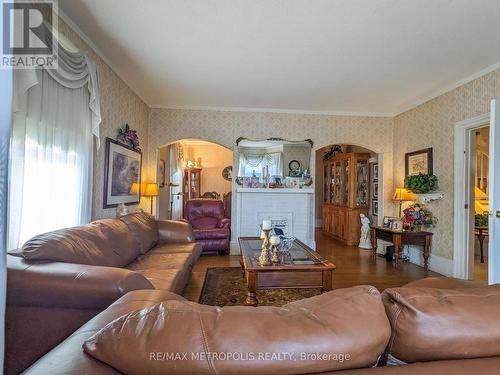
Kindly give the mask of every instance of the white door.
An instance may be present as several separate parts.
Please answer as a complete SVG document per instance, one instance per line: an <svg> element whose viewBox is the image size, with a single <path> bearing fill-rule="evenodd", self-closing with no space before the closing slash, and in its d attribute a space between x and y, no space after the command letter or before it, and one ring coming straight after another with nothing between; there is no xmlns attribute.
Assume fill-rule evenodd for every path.
<svg viewBox="0 0 500 375"><path fill-rule="evenodd" d="M489 163L489 203L490 211L489 234L489 249L488 266L489 284L500 283L500 100L492 100L491 104L490 133L490 141L489 150L490 154Z"/></svg>

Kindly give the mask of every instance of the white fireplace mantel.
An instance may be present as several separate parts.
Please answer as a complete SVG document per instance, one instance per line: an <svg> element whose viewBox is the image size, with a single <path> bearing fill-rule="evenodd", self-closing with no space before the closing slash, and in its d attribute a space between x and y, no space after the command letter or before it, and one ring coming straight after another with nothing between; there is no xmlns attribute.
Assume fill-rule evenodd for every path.
<svg viewBox="0 0 500 375"><path fill-rule="evenodd" d="M288 233L286 235L294 236L315 250L314 231L314 189L309 187L300 189L296 188L294 189L280 188L276 189L262 188L240 188L236 189L236 210L233 211L233 217L236 216L235 231L233 238L234 253L238 253L237 243L238 237L253 236L260 236L260 225L263 219L271 219L274 224L282 225Z"/></svg>

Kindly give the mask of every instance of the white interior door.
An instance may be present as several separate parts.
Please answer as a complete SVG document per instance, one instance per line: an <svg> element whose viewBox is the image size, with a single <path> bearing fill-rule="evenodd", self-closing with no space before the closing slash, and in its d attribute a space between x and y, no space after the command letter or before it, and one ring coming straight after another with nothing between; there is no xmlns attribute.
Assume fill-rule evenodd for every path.
<svg viewBox="0 0 500 375"><path fill-rule="evenodd" d="M500 100L492 100L491 104L490 121L490 141L489 150L490 154L489 163L489 204L490 210L489 233L488 273L489 284L500 283Z"/></svg>

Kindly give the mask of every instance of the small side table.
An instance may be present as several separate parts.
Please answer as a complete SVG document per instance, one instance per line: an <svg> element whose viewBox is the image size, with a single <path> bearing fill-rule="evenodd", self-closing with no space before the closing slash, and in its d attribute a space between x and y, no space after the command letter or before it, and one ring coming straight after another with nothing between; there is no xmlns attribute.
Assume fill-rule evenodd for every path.
<svg viewBox="0 0 500 375"><path fill-rule="evenodd" d="M484 264L484 253L483 251L484 239L489 235L488 230L488 226L476 226L475 229L475 234L478 238L480 246L480 262Z"/></svg>
<svg viewBox="0 0 500 375"><path fill-rule="evenodd" d="M394 264L396 268L398 265L400 253L404 245L411 245L422 246L423 250L424 265L424 269L428 271L428 261L433 233L424 231L415 232L407 231L394 231L388 228L377 226L370 226L371 230L371 240L373 248L372 256L375 257L377 248L377 238L394 244L395 248L395 257Z"/></svg>

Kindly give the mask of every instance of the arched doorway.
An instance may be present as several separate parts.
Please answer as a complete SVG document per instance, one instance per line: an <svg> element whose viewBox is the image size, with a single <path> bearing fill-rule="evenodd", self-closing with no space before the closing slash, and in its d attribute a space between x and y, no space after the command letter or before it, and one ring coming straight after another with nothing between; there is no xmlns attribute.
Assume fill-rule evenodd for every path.
<svg viewBox="0 0 500 375"><path fill-rule="evenodd" d="M178 220L183 218L183 210L184 204L187 200L201 197L223 200L227 217L231 215L232 176L233 154L232 150L213 142L197 139L182 139L158 148L157 156L157 178L160 190L157 202L157 218Z"/></svg>

